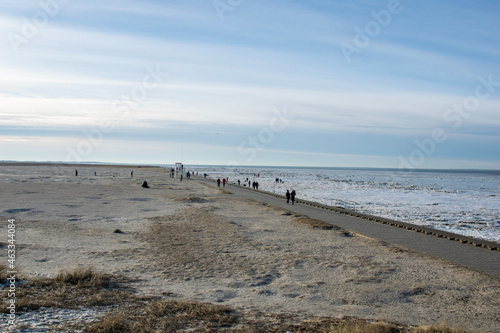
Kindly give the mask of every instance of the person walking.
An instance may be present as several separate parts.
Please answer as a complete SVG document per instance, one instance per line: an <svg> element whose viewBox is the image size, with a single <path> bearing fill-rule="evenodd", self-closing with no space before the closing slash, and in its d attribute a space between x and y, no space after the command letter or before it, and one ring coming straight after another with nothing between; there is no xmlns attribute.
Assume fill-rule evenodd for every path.
<svg viewBox="0 0 500 333"><path fill-rule="evenodd" d="M217 186L220 187L220 186L221 181L219 177L217 180Z"/></svg>
<svg viewBox="0 0 500 333"><path fill-rule="evenodd" d="M288 189L286 192L287 205L288 204L289 204L291 196L290 192L289 191Z"/></svg>
<svg viewBox="0 0 500 333"><path fill-rule="evenodd" d="M292 190L292 191L290 195L292 203L293 206L294 204L296 194L295 190Z"/></svg>
<svg viewBox="0 0 500 333"><path fill-rule="evenodd" d="M226 182L226 178L223 178L222 182L223 184L223 188L225 188Z"/></svg>

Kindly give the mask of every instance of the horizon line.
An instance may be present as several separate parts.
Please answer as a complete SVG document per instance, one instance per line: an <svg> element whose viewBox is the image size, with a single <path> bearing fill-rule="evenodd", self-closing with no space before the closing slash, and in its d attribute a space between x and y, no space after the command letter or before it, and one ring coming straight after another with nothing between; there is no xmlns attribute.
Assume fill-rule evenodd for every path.
<svg viewBox="0 0 500 333"><path fill-rule="evenodd" d="M500 169L485 169L463 168L416 168L412 169L389 167L373 167L351 166L312 166L290 165L234 165L212 164L188 164L186 165L193 167L207 167L230 168L283 168L306 169L340 169L363 170L379 170L405 172L434 172L438 171L457 172L491 172L500 173ZM144 163L122 162L83 161L79 162L51 161L30 161L8 160L0 160L0 165L9 163L16 164L43 164L66 165L114 165L137 166L155 166L159 167L175 165L175 162L171 163Z"/></svg>

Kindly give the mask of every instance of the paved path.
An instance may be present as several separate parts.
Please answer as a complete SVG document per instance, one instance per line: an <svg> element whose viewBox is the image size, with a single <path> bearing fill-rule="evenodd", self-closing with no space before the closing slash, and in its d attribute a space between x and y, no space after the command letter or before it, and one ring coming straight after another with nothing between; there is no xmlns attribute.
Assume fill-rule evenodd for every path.
<svg viewBox="0 0 500 333"><path fill-rule="evenodd" d="M452 240L442 236L453 234L437 232L438 237L434 237L421 231L432 230L427 228L417 229L421 232L405 229L363 218L348 215L344 213L335 212L319 207L311 206L309 202L299 200L295 205L287 204L283 198L266 192L252 190L246 187L240 187L232 185L226 185L226 190L241 198L253 199L259 202L267 203L273 206L289 210L289 211L327 222L352 232L393 244L403 248L414 250L485 273L500 276L500 251L494 247L500 245L495 243L488 243L489 247L481 246L471 238L457 236L460 241ZM211 184L216 184L213 180L196 177L197 180ZM387 219L377 218L378 221L392 221ZM404 223L399 223L406 227L411 225Z"/></svg>

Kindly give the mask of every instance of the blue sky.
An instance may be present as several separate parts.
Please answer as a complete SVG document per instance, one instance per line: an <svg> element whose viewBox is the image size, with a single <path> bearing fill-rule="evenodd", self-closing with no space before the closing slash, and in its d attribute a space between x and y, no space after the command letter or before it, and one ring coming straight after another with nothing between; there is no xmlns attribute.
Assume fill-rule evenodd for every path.
<svg viewBox="0 0 500 333"><path fill-rule="evenodd" d="M186 164L323 166L500 169L500 1L429 1L394 0L384 1L301 1L221 0L185 1L3 0L0 6L0 160L81 162L88 161L169 164L182 160Z"/></svg>

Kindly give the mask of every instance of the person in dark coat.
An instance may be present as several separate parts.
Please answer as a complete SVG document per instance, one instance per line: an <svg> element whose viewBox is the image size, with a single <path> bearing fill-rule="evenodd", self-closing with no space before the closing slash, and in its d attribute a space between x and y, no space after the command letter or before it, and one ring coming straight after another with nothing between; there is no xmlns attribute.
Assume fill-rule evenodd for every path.
<svg viewBox="0 0 500 333"><path fill-rule="evenodd" d="M142 185L143 188L150 188L147 182L148 181L144 181Z"/></svg>
<svg viewBox="0 0 500 333"><path fill-rule="evenodd" d="M289 205L290 197L291 199L291 195L288 189L286 192L287 205L288 203Z"/></svg>
<svg viewBox="0 0 500 333"><path fill-rule="evenodd" d="M293 206L294 204L296 194L295 190L292 190L291 195L290 193L292 204Z"/></svg>

